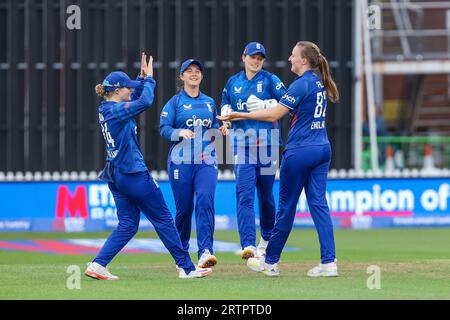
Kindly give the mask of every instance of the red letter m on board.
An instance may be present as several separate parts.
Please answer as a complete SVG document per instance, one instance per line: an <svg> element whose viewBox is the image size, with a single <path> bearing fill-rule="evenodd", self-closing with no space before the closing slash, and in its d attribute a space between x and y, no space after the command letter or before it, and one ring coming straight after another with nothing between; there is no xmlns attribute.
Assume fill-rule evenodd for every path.
<svg viewBox="0 0 450 320"><path fill-rule="evenodd" d="M87 194L85 186L77 186L73 195L67 186L63 185L58 187L57 197L56 212L56 218L65 218L66 212L69 212L69 217L73 218L77 216L78 213L82 219L87 219L88 217Z"/></svg>

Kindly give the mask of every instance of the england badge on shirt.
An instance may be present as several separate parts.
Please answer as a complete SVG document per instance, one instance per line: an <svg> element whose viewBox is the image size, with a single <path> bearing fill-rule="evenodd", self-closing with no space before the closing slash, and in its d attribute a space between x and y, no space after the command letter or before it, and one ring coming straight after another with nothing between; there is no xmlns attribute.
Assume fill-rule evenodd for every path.
<svg viewBox="0 0 450 320"><path fill-rule="evenodd" d="M259 93L263 92L263 83L262 81L258 81L257 86L257 92Z"/></svg>

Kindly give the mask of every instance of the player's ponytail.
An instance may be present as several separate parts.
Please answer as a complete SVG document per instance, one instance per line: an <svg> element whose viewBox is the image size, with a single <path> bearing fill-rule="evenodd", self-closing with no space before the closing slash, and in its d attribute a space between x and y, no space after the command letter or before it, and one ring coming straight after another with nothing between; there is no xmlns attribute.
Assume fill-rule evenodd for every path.
<svg viewBox="0 0 450 320"><path fill-rule="evenodd" d="M322 55L320 53L319 58L319 69L322 79L322 81L326 89L327 95L330 100L335 103L340 101L339 100L339 93L336 85L331 76L328 63L326 58Z"/></svg>
<svg viewBox="0 0 450 320"><path fill-rule="evenodd" d="M311 67L316 70L319 74L324 85L327 93L327 97L333 102L338 102L340 97L337 87L331 76L327 59L321 54L319 47L315 44L311 42L307 41L301 41L296 44L301 50L302 57L307 59Z"/></svg>
<svg viewBox="0 0 450 320"><path fill-rule="evenodd" d="M107 93L104 86L101 84L97 84L95 87L95 91L97 95L103 98L106 98L107 94Z"/></svg>

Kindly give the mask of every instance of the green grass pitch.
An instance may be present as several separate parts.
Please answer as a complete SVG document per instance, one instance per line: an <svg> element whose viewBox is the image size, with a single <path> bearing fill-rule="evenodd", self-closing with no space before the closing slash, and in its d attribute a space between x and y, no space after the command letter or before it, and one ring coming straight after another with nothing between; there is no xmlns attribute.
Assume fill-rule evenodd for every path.
<svg viewBox="0 0 450 320"><path fill-rule="evenodd" d="M301 248L300 251L283 253L280 267L282 274L277 278L271 278L248 270L243 260L233 253L217 253L218 263L211 276L200 279L178 279L173 260L168 254L119 254L109 266L111 272L119 276L120 281L101 281L82 276L79 289L68 289L66 284L69 276L66 268L71 265L78 265L83 273L85 264L92 259L93 255L62 255L0 251L0 299L167 299L171 300L220 299L227 300L298 299L450 299L450 229L427 229L335 230L337 254L340 276L336 278L307 278L306 271L319 262L318 239L314 230L294 229L286 245ZM94 234L2 233L0 239L4 240L21 239L36 239L89 238L106 237L109 233ZM367 288L368 277L374 276L366 269L373 264L380 268L380 289ZM237 231L216 231L215 239L238 242ZM138 232L137 237L156 237L155 232Z"/></svg>

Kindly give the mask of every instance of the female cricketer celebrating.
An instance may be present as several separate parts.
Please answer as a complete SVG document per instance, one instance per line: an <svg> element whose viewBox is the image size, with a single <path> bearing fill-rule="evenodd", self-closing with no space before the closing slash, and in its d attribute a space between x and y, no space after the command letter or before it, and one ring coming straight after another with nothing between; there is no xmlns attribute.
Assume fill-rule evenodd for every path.
<svg viewBox="0 0 450 320"><path fill-rule="evenodd" d="M275 204L272 190L276 173L279 148L281 144L281 137L278 130L273 142L271 138L272 129L279 129L279 124L277 120L272 123L259 121L255 119L249 119L238 122L233 126L234 140L234 169L236 181L237 216L241 248L242 246L241 257L244 259L265 254L265 250L273 228L275 219ZM250 112L249 102L253 100L259 101L263 100L270 104L276 104L286 92L285 86L277 76L262 69L266 54L264 46L257 42L249 42L245 48L242 57L245 69L229 79L223 91L221 109L221 116L232 111ZM261 238L257 248L255 247L256 241L256 233L254 203L255 186L258 194Z"/></svg>
<svg viewBox="0 0 450 320"><path fill-rule="evenodd" d="M227 135L228 131L226 127L220 127L216 117L217 113L214 100L200 91L200 84L203 78L203 65L199 60L189 59L182 63L180 70L180 78L183 82L183 88L167 102L162 111L160 119L160 135L173 142L169 150L168 165L169 177L176 204L176 212L175 223L180 235L181 241L184 249L188 250L191 231L191 223L194 204L194 196L196 199L195 214L198 249L198 267L203 268L214 266L218 261L213 254L213 236L215 224L214 197L218 173L217 160L213 140L216 135L211 135L211 129L219 130L220 134Z"/></svg>
<svg viewBox="0 0 450 320"><path fill-rule="evenodd" d="M94 260L88 264L85 274L90 277L107 280L117 280L117 276L111 274L106 267L115 256L129 241L137 232L140 219L140 210L151 221L162 241L180 268L179 273L179 278L194 278L206 276L210 273L212 269L196 269L192 262L188 253L183 248L171 214L166 205L158 185L147 170L137 139L137 129L134 118L150 107L153 101L155 84L153 77L152 57L146 62L146 55L142 53L141 68L141 73L137 81L133 81L124 73L119 71L113 72L107 76L103 83L96 86L96 92L105 99L99 107L99 122L105 139L107 152L106 165L100 176L102 180L107 181L116 205L119 224L109 237Z"/></svg>
<svg viewBox="0 0 450 320"><path fill-rule="evenodd" d="M307 275L313 277L338 275L335 257L335 246L333 228L326 199L326 188L327 176L331 158L331 149L325 125L327 98L334 102L339 101L339 94L336 86L330 74L327 60L321 53L317 45L311 42L301 41L296 44L289 59L291 63L291 71L298 75L278 104L271 108L267 103L255 101L251 104L253 109L268 109L256 111L252 113L234 113L218 119L225 120L256 119L273 122L283 117L286 113L291 112L293 116L286 146L282 159L280 174L279 206L275 226L266 251L265 259L252 258L247 261L248 267L255 271L263 272L269 276L279 276L278 264L281 254L292 228L298 201L301 193L304 188L312 217L319 237L321 256L321 263L317 266L308 271Z"/></svg>

